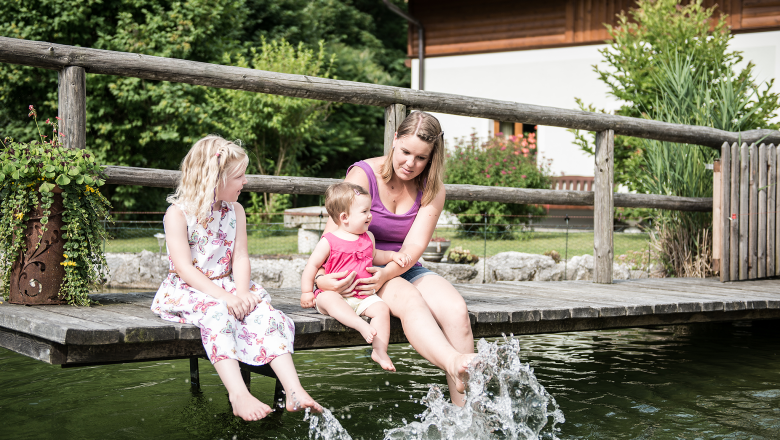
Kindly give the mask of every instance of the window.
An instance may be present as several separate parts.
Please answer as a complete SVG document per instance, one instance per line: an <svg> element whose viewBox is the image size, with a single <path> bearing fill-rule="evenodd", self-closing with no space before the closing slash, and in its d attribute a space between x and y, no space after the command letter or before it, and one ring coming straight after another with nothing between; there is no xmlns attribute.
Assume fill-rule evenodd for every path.
<svg viewBox="0 0 780 440"><path fill-rule="evenodd" d="M530 133L537 133L536 126L531 124L519 123L508 122L494 121L494 128L493 135L497 136L499 132L505 136L509 136Z"/></svg>

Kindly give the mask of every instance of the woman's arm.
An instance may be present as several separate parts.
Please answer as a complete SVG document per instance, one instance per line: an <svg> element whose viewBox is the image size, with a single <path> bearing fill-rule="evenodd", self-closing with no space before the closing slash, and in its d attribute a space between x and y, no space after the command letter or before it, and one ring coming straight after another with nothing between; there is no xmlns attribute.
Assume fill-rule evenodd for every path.
<svg viewBox="0 0 780 440"><path fill-rule="evenodd" d="M186 283L194 289L226 302L229 310L236 316L242 316L247 313L242 307L243 301L216 285L204 274L192 265L190 248L188 242L188 235L186 219L183 212L177 206L171 206L167 211L164 220L167 247L178 276Z"/></svg>

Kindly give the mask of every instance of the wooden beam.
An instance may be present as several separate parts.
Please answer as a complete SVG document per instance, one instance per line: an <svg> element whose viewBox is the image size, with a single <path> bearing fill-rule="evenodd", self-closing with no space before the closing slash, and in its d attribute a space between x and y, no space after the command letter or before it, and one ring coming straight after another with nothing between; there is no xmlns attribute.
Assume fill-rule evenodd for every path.
<svg viewBox="0 0 780 440"><path fill-rule="evenodd" d="M507 203L594 206L594 191L555 190L533 189L454 184L446 184L447 200L490 201ZM244 191L289 194L303 194L322 195L328 186L341 180L334 179L282 176L247 175L248 184L244 186ZM700 212L712 211L712 199L654 195L650 194L635 194L615 193L614 198L614 205L618 207L633 207ZM153 187L174 188L179 180L180 171L114 166L106 166L104 170L108 184L125 185L137 185Z"/></svg>
<svg viewBox="0 0 780 440"><path fill-rule="evenodd" d="M650 120L458 95L414 90L396 87L279 73L131 53L110 51L4 37L0 37L0 62L58 70L68 66L81 66L89 73L113 75L159 81L166 81L338 102L386 107L393 104L403 104L412 109L491 119L500 121L527 123L593 131L614 130L615 134L719 148L723 142L755 142L762 138L767 142L780 143L780 133L775 130L753 130L737 133L707 127L682 125Z"/></svg>
<svg viewBox="0 0 780 440"><path fill-rule="evenodd" d="M740 149L737 143L733 143L730 148L731 152L731 166L730 181L731 189L729 221L730 235L730 241L729 245L730 249L729 262L730 260L729 275L731 281L740 279L739 274L740 258L739 254L740 218L740 201L739 197L740 183Z"/></svg>
<svg viewBox="0 0 780 440"><path fill-rule="evenodd" d="M767 219L768 215L767 204L767 194L768 190L767 185L767 149L765 144L761 144L759 148L758 167L758 208L756 212L758 224L758 235L757 239L758 243L757 256L757 277L762 278L767 277Z"/></svg>
<svg viewBox="0 0 780 440"><path fill-rule="evenodd" d="M59 85L58 100L59 131L64 134L63 143L64 147L84 149L86 145L86 85L85 80L86 76L84 68L75 66L65 66L58 74Z"/></svg>
<svg viewBox="0 0 780 440"><path fill-rule="evenodd" d="M612 284L613 256L614 186L614 133L611 129L596 133L594 191L594 283Z"/></svg>
<svg viewBox="0 0 780 440"><path fill-rule="evenodd" d="M748 271L750 279L757 278L758 270L758 219L759 215L758 190L758 182L759 158L758 149L755 144L751 144L749 148L750 154L749 202L749 213L745 220L749 221L748 235L749 239L749 262Z"/></svg>
<svg viewBox="0 0 780 440"><path fill-rule="evenodd" d="M720 207L720 216L713 215L713 221L720 224L720 252L718 255L713 249L713 255L720 259L719 268L720 282L730 281L730 216L731 208L730 204L731 198L731 153L729 143L724 143L722 147L719 173L721 202ZM712 234L715 238L715 233Z"/></svg>
<svg viewBox="0 0 780 440"><path fill-rule="evenodd" d="M748 279L749 263L749 207L749 152L747 144L743 143L740 148L740 153L741 157L740 164L739 196L740 198L739 205L740 209L738 218L739 224L739 279L744 280Z"/></svg>
<svg viewBox="0 0 780 440"><path fill-rule="evenodd" d="M772 144L767 148L768 158L767 219L767 276L775 276L777 258L776 235L776 220L778 208L777 201L777 150Z"/></svg>
<svg viewBox="0 0 780 440"><path fill-rule="evenodd" d="M722 192L722 185L721 160L716 160L713 164L713 189L712 232L713 244L712 248L713 270L719 273L721 272L723 238L722 229L722 207L723 203ZM721 275L721 282L723 280Z"/></svg>
<svg viewBox="0 0 780 440"><path fill-rule="evenodd" d="M391 150L395 132L406 117L406 106L401 104L393 104L385 108L385 120L384 143L384 154L387 155Z"/></svg>

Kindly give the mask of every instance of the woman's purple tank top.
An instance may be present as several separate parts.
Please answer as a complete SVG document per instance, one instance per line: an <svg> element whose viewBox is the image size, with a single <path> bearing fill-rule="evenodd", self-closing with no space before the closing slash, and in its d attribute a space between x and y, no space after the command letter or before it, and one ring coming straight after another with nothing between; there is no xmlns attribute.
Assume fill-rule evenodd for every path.
<svg viewBox="0 0 780 440"><path fill-rule="evenodd" d="M360 167L368 177L369 183L368 191L372 199L371 211L373 216L369 229L375 237L376 249L394 251L399 251L414 221L419 210L423 192L419 190L414 204L409 211L403 214L395 214L389 211L382 203L379 194L376 178L373 170L367 162L363 161L359 161L348 168L347 173L355 166ZM414 265L421 266L419 262Z"/></svg>

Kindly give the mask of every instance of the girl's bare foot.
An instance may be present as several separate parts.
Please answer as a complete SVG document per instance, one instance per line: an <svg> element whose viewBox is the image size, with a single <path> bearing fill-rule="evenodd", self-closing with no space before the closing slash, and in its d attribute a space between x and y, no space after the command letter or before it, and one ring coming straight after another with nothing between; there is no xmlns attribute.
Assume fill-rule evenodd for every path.
<svg viewBox="0 0 780 440"><path fill-rule="evenodd" d="M384 370L395 372L396 370L393 364L386 351L380 351L374 348L371 355L372 360L379 364Z"/></svg>
<svg viewBox="0 0 780 440"><path fill-rule="evenodd" d="M261 419L268 415L272 410L269 406L260 401L248 392L245 394L235 395L230 395L229 398L235 416L241 417L244 421L256 421Z"/></svg>
<svg viewBox="0 0 780 440"><path fill-rule="evenodd" d="M377 333L375 328L369 324L364 322L365 325L361 325L355 330L358 330L364 338L368 344L373 342L374 337Z"/></svg>
<svg viewBox="0 0 780 440"><path fill-rule="evenodd" d="M461 354L455 358L451 367L453 369L448 373L455 379L456 385L456 389L458 393L465 393L465 384L468 380L468 367L477 355L472 353L470 354Z"/></svg>
<svg viewBox="0 0 780 440"><path fill-rule="evenodd" d="M322 408L306 391L301 388L294 391L285 393L287 397L286 402L286 409L292 412L299 411L310 407L312 412L322 412Z"/></svg>

